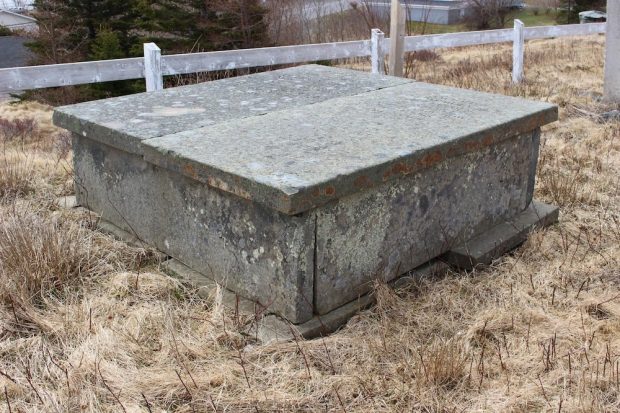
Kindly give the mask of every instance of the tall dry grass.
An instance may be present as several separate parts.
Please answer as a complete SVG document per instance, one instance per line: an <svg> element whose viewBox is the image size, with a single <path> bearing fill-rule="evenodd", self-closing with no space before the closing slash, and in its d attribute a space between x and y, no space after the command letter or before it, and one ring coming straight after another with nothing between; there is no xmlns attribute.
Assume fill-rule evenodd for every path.
<svg viewBox="0 0 620 413"><path fill-rule="evenodd" d="M533 233L524 245L487 268L473 273L451 273L440 279L423 279L397 292L379 284L375 290L377 305L357 315L337 333L322 339L262 345L242 333L244 320L222 306L218 299L206 299L158 271L152 260L134 258L142 253L89 231L89 219L76 211L59 211L46 200L67 190L62 179L49 179L37 172L33 189L11 197L0 210L0 235L2 297L23 297L23 306L36 315L29 318L16 311L11 298L0 303L0 410L16 412L58 411L197 412L207 411L464 412L611 412L620 410L620 124L601 122L598 114L611 108L602 102L602 39L593 37L575 40L553 40L528 43L527 81L518 87L510 84L510 48L495 46L442 51L410 62L410 74L419 80L550 101L561 106L561 121L544 129L536 197L563 207L559 225ZM24 150L38 159L46 153L41 147ZM50 116L46 110L36 116Z"/></svg>

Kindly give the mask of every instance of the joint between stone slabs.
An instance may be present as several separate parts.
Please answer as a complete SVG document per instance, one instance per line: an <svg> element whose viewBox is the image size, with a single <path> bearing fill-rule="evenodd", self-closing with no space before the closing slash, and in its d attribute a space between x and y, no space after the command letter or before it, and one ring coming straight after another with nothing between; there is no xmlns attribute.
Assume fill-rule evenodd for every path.
<svg viewBox="0 0 620 413"><path fill-rule="evenodd" d="M350 319L361 311L373 305L377 301L374 292L370 291L354 300L323 315L316 315L309 321L299 324L293 324L274 314L266 316L249 327L247 334L255 337L264 344L281 341L290 341L298 338L311 339L331 334L346 324ZM388 287L395 289L406 288L417 280L427 277L435 277L448 272L449 266L440 260L434 259L389 282Z"/></svg>
<svg viewBox="0 0 620 413"><path fill-rule="evenodd" d="M287 341L301 337L309 339L332 333L344 325L352 317L360 311L371 306L377 300L372 291L361 296L323 315L316 315L305 323L294 324L270 312L268 308L242 297L220 285L209 277L192 269L181 262L162 253L161 258L161 268L164 272L185 282L198 289L198 294L205 299L221 299L221 303L228 308L248 316L253 316L255 321L246 327L245 334L256 337L260 342ZM387 283L393 288L404 288L423 277L430 277L444 273L452 266L463 269L472 269L478 266L488 264L524 242L532 229L546 227L558 221L559 211L557 207L533 201L527 209L513 219L498 225L452 249L439 259L434 259ZM98 229L130 245L143 248L147 245L136 236L102 219L98 216ZM63 208L81 208L63 198L56 203ZM316 251L316 220L315 222L315 255ZM314 275L316 279L316 262Z"/></svg>

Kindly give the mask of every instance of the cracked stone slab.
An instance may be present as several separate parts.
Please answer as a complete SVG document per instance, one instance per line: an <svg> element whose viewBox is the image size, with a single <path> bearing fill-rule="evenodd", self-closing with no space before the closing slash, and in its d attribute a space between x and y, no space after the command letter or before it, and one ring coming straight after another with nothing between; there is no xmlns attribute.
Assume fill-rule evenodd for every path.
<svg viewBox="0 0 620 413"><path fill-rule="evenodd" d="M525 211L513 218L497 225L477 236L448 251L441 259L456 267L469 270L481 265L487 265L524 242L532 230L549 226L557 222L559 217L559 208L555 206L533 201Z"/></svg>
<svg viewBox="0 0 620 413"><path fill-rule="evenodd" d="M133 153L140 154L142 149L139 143L143 140L216 124L231 120L263 115L272 112L315 103L337 97L355 95L410 82L412 80L376 75L370 76L366 73L317 65L303 66L167 89L160 91L131 95L56 108L54 115L55 125L114 147Z"/></svg>

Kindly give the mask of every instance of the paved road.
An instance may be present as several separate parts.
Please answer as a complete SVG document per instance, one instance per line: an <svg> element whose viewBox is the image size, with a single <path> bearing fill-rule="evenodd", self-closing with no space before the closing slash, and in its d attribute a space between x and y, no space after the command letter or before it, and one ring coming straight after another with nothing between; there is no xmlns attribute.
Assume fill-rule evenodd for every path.
<svg viewBox="0 0 620 413"><path fill-rule="evenodd" d="M15 36L4 36L0 38L0 68L18 67L27 66L30 58L32 56L31 53L24 45L27 39ZM8 92L2 91L2 85L0 85L0 103L11 99Z"/></svg>
<svg viewBox="0 0 620 413"><path fill-rule="evenodd" d="M0 38L0 68L16 67L28 65L28 61L31 56L30 51L23 44L29 40L24 38L15 36L4 36Z"/></svg>

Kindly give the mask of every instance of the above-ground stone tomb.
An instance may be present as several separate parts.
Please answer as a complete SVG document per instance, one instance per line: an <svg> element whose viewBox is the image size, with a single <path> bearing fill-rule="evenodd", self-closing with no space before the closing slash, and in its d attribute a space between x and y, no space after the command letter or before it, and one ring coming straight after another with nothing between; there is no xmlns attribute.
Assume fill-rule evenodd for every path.
<svg viewBox="0 0 620 413"><path fill-rule="evenodd" d="M371 290L373 279L389 281L439 258L462 267L486 261L516 245L533 224L546 224L557 218L557 209L532 202L541 126L557 119L557 108L549 104L422 83L341 69L312 65L57 108L54 123L73 132L77 203L100 214L103 219L130 233L195 271L198 278L211 279L243 298L259 303L266 312L302 327L331 317Z"/></svg>

